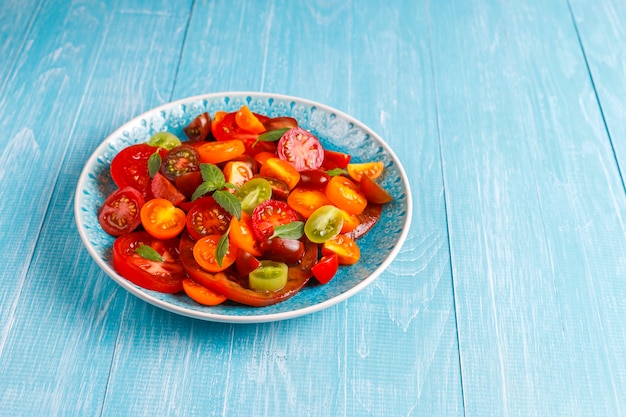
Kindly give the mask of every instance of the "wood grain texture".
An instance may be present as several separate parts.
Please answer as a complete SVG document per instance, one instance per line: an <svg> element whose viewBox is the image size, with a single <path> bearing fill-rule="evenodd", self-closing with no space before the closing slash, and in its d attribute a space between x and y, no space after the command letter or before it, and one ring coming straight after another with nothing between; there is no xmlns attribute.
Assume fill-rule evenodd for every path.
<svg viewBox="0 0 626 417"><path fill-rule="evenodd" d="M624 330L620 323L624 313L624 280L624 193L567 2L494 2L480 1L469 4L465 2L431 3L430 10L436 87L459 338L465 410L466 415L621 415L624 411Z"/></svg>

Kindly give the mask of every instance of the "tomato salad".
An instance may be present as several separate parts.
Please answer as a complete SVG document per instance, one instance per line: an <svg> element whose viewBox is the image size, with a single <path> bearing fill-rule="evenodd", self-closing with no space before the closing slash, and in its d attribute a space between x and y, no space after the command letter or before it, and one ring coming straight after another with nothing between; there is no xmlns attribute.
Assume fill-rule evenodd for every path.
<svg viewBox="0 0 626 417"><path fill-rule="evenodd" d="M113 247L113 266L121 276L144 288L166 293L184 293L202 305L217 305L227 300L251 306L266 306L285 300L298 292L314 277L318 284L325 284L332 280L341 265L353 265L361 259L358 239L370 230L380 217L383 205L393 199L376 181L385 169L382 161L352 163L348 154L324 148L316 135L300 127L292 117L267 117L253 112L245 105L235 112L202 113L184 129L185 141L168 132L155 133L148 142L127 146L115 156L110 165L111 177L118 188L107 197L99 212L99 221L105 232L116 237Z"/></svg>

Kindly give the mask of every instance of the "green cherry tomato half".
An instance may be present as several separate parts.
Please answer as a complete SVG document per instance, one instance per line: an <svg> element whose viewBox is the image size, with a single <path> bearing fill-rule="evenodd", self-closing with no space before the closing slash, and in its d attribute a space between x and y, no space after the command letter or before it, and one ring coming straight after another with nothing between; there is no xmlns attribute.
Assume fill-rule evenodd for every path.
<svg viewBox="0 0 626 417"><path fill-rule="evenodd" d="M249 287L258 291L277 291L283 288L287 284L288 278L288 267L285 263L267 260L262 260L260 266L251 272L249 274Z"/></svg>
<svg viewBox="0 0 626 417"><path fill-rule="evenodd" d="M339 234L342 228L344 220L342 213L338 208L332 205L325 205L315 210L307 220L304 227L305 234L310 241L314 243L323 243Z"/></svg>
<svg viewBox="0 0 626 417"><path fill-rule="evenodd" d="M180 139L175 135L169 132L158 132L151 136L148 142L148 144L152 146L157 146L169 150L173 149L177 146L181 145Z"/></svg>
<svg viewBox="0 0 626 417"><path fill-rule="evenodd" d="M251 214L256 206L270 198L272 194L272 188L270 182L263 178L252 178L246 182L239 188L235 194L236 198L240 201L242 208L246 213Z"/></svg>

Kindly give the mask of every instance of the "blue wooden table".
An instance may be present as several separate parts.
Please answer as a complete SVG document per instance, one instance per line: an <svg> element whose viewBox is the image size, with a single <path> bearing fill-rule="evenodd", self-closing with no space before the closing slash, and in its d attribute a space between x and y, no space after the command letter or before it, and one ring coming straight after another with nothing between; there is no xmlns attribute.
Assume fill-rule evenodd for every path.
<svg viewBox="0 0 626 417"><path fill-rule="evenodd" d="M626 167L626 3L620 0L281 1L121 0L114 1L3 0L0 9L0 416L626 416L626 200L623 173ZM279 322L243 325L207 322L172 314L137 299L101 272L81 243L73 213L74 189L88 156L113 130L138 114L178 98L219 91L258 91L292 95L324 103L349 114L371 127L394 149L407 171L413 196L413 224L398 258L374 283L350 299L315 314Z"/></svg>

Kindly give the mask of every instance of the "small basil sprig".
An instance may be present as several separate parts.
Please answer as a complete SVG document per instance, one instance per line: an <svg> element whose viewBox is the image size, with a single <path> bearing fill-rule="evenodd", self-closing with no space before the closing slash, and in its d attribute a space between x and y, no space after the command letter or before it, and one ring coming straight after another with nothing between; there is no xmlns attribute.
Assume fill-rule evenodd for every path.
<svg viewBox="0 0 626 417"><path fill-rule="evenodd" d="M159 152L160 148L149 157L148 162L148 167L149 175L152 179L160 169L162 163L162 159L160 154Z"/></svg>
<svg viewBox="0 0 626 417"><path fill-rule="evenodd" d="M295 239L295 240L299 239L303 236L304 232L304 222L300 221L295 221L283 225L279 225L274 227L273 233L270 237L270 239L274 238Z"/></svg>
<svg viewBox="0 0 626 417"><path fill-rule="evenodd" d="M279 129L271 130L263 133L259 135L255 141L252 146L254 147L258 142L272 142L277 141L291 128L281 128Z"/></svg>
<svg viewBox="0 0 626 417"><path fill-rule="evenodd" d="M149 245L141 244L136 248L135 252L140 256L145 259L153 261L162 262L164 261L161 255Z"/></svg>
<svg viewBox="0 0 626 417"><path fill-rule="evenodd" d="M241 219L241 204L235 196L226 190L226 188L236 189L237 188L234 184L226 182L224 175L221 169L215 164L200 164L200 170L203 181L194 192L192 196L192 201L197 199L206 194L212 193L216 203L237 219Z"/></svg>
<svg viewBox="0 0 626 417"><path fill-rule="evenodd" d="M226 255L228 251L229 245L230 245L229 238L230 226L227 231L222 235L217 244L215 254L215 258L219 266L222 267L223 260Z"/></svg>

